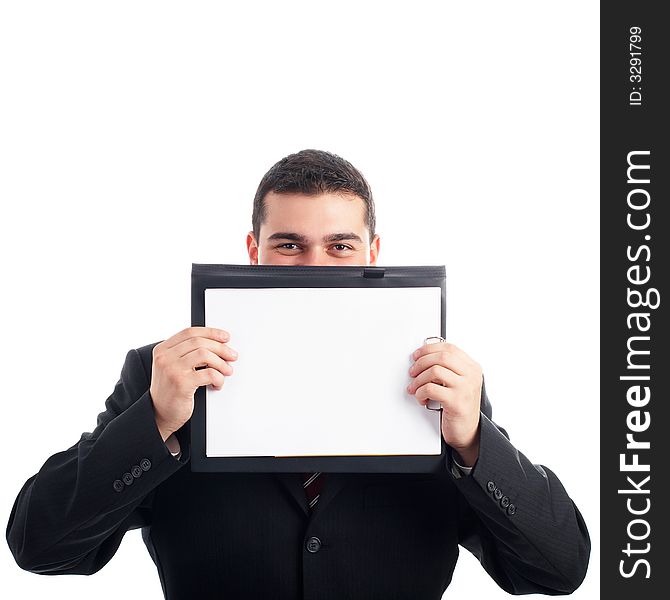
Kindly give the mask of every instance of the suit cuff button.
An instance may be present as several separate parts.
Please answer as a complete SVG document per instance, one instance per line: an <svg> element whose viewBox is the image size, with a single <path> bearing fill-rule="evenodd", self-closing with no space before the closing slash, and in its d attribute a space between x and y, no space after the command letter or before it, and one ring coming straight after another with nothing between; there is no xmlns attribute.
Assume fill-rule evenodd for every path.
<svg viewBox="0 0 670 600"><path fill-rule="evenodd" d="M124 485L122 481L117 479L113 483L113 488L116 493L123 491L124 487Z"/></svg>

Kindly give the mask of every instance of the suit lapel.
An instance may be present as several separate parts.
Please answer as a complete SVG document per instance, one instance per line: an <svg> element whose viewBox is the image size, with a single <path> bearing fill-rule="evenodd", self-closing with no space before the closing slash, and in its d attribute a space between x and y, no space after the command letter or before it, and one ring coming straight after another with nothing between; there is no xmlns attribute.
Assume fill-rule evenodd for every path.
<svg viewBox="0 0 670 600"><path fill-rule="evenodd" d="M327 473L327 477L324 482L322 490L316 505L311 512L311 520L316 519L320 514L326 510L327 506L330 502L342 489L347 482L347 478L346 474L338 473ZM305 495L303 489L303 496Z"/></svg>
<svg viewBox="0 0 670 600"><path fill-rule="evenodd" d="M309 515L309 510L306 497L302 483L302 478L300 473L272 473L278 483L305 514L305 515Z"/></svg>

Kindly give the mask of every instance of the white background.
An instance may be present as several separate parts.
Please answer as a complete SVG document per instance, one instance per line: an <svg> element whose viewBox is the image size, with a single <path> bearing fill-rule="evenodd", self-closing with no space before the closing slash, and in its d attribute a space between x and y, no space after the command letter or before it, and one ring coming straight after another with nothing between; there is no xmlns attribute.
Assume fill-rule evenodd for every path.
<svg viewBox="0 0 670 600"><path fill-rule="evenodd" d="M20 487L50 455L75 443L83 431L90 431L115 383L128 349L164 339L190 324L190 267L192 262L248 263L244 239L251 226L252 199L261 176L277 159L304 148L328 149L348 159L366 175L375 195L381 244L379 265L446 264L448 279L448 337L483 365L495 417L523 453L556 472L586 518L594 545L588 577L573 597L591 600L599 595L598 181L599 47L598 2L518 2L281 2L3 2L0 9L0 191L1 202L3 471L0 508L5 523ZM0 550L2 596L117 599L120 593L150 599L162 598L158 575L137 531L129 532L113 560L95 576L44 577L20 571L5 544ZM447 597L507 598L468 552L463 550Z"/></svg>

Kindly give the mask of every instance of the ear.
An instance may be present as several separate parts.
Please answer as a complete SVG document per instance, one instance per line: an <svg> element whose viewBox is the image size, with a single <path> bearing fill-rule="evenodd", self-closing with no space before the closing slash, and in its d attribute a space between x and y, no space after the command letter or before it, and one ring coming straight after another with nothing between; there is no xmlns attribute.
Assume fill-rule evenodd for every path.
<svg viewBox="0 0 670 600"><path fill-rule="evenodd" d="M380 249L380 237L376 233L370 245L369 264L372 266L376 265Z"/></svg>
<svg viewBox="0 0 670 600"><path fill-rule="evenodd" d="M254 235L253 231L249 231L247 235L246 240L247 251L249 256L250 261L250 265L258 265L258 258L259 250L257 242Z"/></svg>

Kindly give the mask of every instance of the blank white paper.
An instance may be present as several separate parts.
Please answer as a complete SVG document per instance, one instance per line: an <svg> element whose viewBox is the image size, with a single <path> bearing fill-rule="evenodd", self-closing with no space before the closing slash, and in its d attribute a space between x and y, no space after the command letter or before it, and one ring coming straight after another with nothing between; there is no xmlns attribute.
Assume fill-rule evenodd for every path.
<svg viewBox="0 0 670 600"><path fill-rule="evenodd" d="M230 346L238 351L239 359L230 362L234 370L219 391L206 387L206 455L210 457L252 456L439 455L441 449L440 412L427 410L406 389L410 381L411 352L423 345L425 337L440 335L441 293L440 287L398 287L390 288L319 288L205 289L205 324L230 332Z"/></svg>

